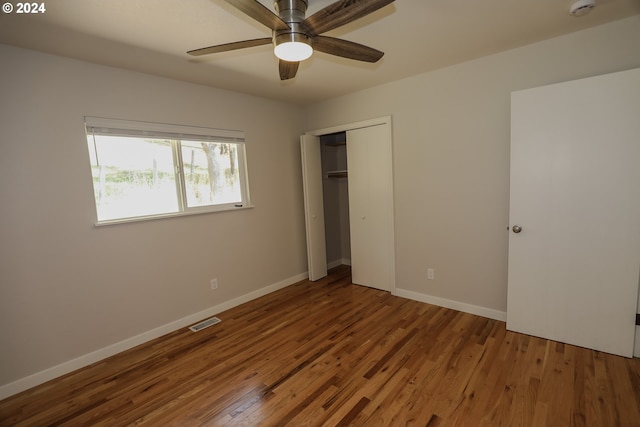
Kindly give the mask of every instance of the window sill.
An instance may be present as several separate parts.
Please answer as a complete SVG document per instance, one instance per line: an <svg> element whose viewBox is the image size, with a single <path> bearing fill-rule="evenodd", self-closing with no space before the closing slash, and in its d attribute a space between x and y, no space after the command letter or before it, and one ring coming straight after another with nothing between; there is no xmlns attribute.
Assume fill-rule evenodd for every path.
<svg viewBox="0 0 640 427"><path fill-rule="evenodd" d="M188 216L196 215L211 214L248 209L251 209L255 207L252 203L248 205L227 207L217 209L201 210L197 210L154 215L143 216L126 218L105 220L94 223L94 227L99 227L113 225L130 223L154 220Z"/></svg>

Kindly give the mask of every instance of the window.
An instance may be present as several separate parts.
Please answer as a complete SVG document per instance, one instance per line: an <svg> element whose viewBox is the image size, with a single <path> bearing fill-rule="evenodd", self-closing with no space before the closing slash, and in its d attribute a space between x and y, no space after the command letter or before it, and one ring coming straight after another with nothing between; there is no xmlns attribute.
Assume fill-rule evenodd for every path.
<svg viewBox="0 0 640 427"><path fill-rule="evenodd" d="M91 166L98 224L136 220L150 218L236 209L250 206L245 156L244 137L243 132L185 126L85 117L88 147Z"/></svg>

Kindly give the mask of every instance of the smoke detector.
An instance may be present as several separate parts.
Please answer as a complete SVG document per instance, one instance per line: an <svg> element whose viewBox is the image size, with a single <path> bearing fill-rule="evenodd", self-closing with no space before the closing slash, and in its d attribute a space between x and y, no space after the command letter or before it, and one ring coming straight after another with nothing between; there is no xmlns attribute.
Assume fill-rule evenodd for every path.
<svg viewBox="0 0 640 427"><path fill-rule="evenodd" d="M594 8L596 4L596 0L578 0L572 4L569 10L572 16L581 16L588 13Z"/></svg>

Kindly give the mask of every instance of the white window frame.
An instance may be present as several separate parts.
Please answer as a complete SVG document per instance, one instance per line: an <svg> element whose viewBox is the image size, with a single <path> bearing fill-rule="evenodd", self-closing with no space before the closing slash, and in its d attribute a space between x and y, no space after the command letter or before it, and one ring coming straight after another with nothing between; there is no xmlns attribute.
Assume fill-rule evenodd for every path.
<svg viewBox="0 0 640 427"><path fill-rule="evenodd" d="M172 153L176 179L176 194L178 202L178 212L165 213L100 220L97 217L97 200L94 193L94 205L96 209L96 225L104 225L197 214L252 208L249 190L245 142L245 133L240 131L148 122L84 116L87 139L93 135L102 135L141 138L163 138L172 140ZM183 140L222 143L228 142L237 145L237 156L241 194L241 202L191 207L187 206L186 184L180 142Z"/></svg>

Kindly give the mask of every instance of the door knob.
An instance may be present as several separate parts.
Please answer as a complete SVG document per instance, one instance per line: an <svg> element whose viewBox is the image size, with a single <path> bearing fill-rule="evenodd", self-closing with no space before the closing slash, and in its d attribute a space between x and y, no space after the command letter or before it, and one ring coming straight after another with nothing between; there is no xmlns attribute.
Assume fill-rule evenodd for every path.
<svg viewBox="0 0 640 427"><path fill-rule="evenodd" d="M518 225L514 225L512 228L512 231L517 234L521 232L522 231L522 227Z"/></svg>

